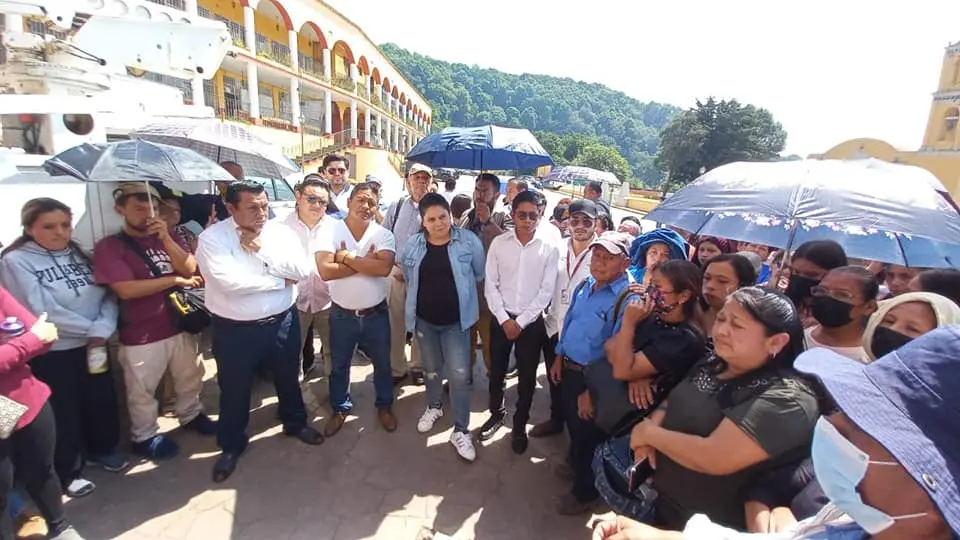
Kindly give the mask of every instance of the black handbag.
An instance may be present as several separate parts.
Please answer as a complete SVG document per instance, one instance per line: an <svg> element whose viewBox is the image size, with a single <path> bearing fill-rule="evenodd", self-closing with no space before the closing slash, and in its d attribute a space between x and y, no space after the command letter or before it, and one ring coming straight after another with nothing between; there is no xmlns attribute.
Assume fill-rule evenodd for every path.
<svg viewBox="0 0 960 540"><path fill-rule="evenodd" d="M175 326L180 330L192 334L198 334L211 325L211 316L204 303L204 292L203 288L185 289L178 287L174 287L165 292L167 302L173 314ZM165 277L163 273L155 263L135 240L125 233L119 233L119 238L144 261L155 278Z"/></svg>

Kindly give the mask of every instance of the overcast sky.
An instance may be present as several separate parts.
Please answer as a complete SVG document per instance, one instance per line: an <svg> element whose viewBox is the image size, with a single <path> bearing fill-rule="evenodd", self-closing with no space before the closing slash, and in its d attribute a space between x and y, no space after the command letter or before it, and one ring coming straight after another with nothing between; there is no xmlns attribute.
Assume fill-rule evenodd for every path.
<svg viewBox="0 0 960 540"><path fill-rule="evenodd" d="M877 137L911 150L919 147L942 64L944 47L960 39L960 0L856 0L791 2L750 0L676 0L655 2L635 0L484 0L478 3L459 0L324 0L359 24L376 43L390 42L439 59L489 67L513 73L538 73L602 83L640 99L692 106L696 98L711 96L734 98L769 109L789 133L786 152L804 155L822 151L850 137Z"/></svg>

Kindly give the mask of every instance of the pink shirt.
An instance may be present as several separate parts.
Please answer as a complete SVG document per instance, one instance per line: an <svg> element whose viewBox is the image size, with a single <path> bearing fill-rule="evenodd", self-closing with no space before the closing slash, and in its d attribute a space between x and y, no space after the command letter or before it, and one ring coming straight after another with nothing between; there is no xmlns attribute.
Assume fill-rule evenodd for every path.
<svg viewBox="0 0 960 540"><path fill-rule="evenodd" d="M20 429L33 421L50 395L50 390L45 384L34 377L27 361L48 351L49 347L41 342L33 333L27 331L23 334L0 344L0 394L1 394L29 408L18 421L16 428ZM36 321L36 317L19 303L4 288L0 287L0 318L15 317L25 324L26 329L31 328Z"/></svg>
<svg viewBox="0 0 960 540"><path fill-rule="evenodd" d="M331 298L328 285L319 275L315 260L315 255L318 250L317 244L321 229L335 218L324 216L317 225L311 228L300 220L295 210L282 221L294 231L304 249L305 256L311 261L312 272L311 276L297 283L298 295L296 303L298 311L313 313L319 312L329 308L331 304Z"/></svg>

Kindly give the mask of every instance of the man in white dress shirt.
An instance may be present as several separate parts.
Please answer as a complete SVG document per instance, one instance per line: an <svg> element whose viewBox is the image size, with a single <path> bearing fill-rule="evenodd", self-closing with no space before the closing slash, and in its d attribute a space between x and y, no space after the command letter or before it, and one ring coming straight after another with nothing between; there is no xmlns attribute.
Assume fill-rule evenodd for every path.
<svg viewBox="0 0 960 540"><path fill-rule="evenodd" d="M217 440L223 452L213 468L213 481L222 482L231 475L248 443L246 433L254 375L258 366L266 362L271 368L279 402L279 413L286 435L298 438L306 444L317 445L323 443L323 436L309 425L299 386L300 327L295 302L297 295L296 283L310 275L311 267L296 236L280 221L267 221L268 201L262 184L235 181L226 191L226 206L232 217L210 227L200 235L196 257L206 284L205 304L213 316L213 350L218 368L218 381L221 392Z"/></svg>
<svg viewBox="0 0 960 540"><path fill-rule="evenodd" d="M591 256L588 247L595 238L595 223L598 213L595 203L587 199L573 201L569 206L568 229L572 235L562 244L557 269L557 279L552 300L545 316L546 340L542 350L548 373L556 358L556 347L562 330L563 322L569 307L571 294L590 273ZM551 414L548 420L534 426L529 433L531 437L545 437L562 433L564 420L562 399L559 385L548 379L551 407Z"/></svg>
<svg viewBox="0 0 960 540"><path fill-rule="evenodd" d="M376 223L374 219L379 203L379 195L374 185L364 182L353 187L348 203L349 212L343 221L334 221L322 229L317 247L316 262L320 276L327 282L332 300L330 320L332 367L329 382L330 403L334 413L323 428L326 436L333 436L341 429L353 406L349 390L351 361L358 347L362 346L374 365L375 406L378 410L378 418L385 431L396 431L397 421L392 411L394 397L390 363L390 320L387 306L388 278L393 268L396 248L393 234Z"/></svg>
<svg viewBox="0 0 960 540"><path fill-rule="evenodd" d="M518 454L525 453L528 444L526 426L536 384L536 374L543 343L546 338L543 314L553 295L556 281L559 252L557 245L537 234L540 213L535 195L528 191L516 195L511 206L514 229L494 238L489 250L486 265L485 296L494 318L491 322L491 365L489 385L489 406L491 417L480 427L480 441L490 439L503 424L505 414L504 401L505 380L511 349L515 347L518 373L518 400L513 421L512 449Z"/></svg>

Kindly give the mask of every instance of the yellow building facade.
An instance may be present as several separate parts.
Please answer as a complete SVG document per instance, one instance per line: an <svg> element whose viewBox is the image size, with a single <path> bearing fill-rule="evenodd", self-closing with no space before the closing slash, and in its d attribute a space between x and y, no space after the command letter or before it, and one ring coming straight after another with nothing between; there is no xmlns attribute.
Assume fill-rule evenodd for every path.
<svg viewBox="0 0 960 540"><path fill-rule="evenodd" d="M856 159L872 157L890 162L919 166L928 170L938 177L954 198L960 200L960 105L960 41L946 47L939 82L933 97L926 130L920 149L915 151L897 149L885 141L867 138L849 140L839 144L822 154L808 156L817 159Z"/></svg>
<svg viewBox="0 0 960 540"><path fill-rule="evenodd" d="M356 24L320 0L151 0L159 9L138 11L136 16L175 21L179 11L223 22L233 38L233 45L212 80L187 80L146 72L133 74L180 90L186 103L213 108L218 118L248 124L257 135L282 147L288 156L308 166L328 151L348 152L351 162L370 161L363 154L375 155L378 151L398 155L410 150L431 129L432 113L428 102ZM25 30L42 34L46 31L42 21L25 17Z"/></svg>

